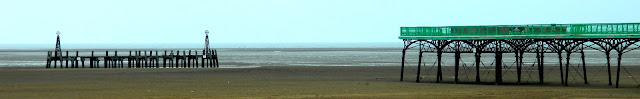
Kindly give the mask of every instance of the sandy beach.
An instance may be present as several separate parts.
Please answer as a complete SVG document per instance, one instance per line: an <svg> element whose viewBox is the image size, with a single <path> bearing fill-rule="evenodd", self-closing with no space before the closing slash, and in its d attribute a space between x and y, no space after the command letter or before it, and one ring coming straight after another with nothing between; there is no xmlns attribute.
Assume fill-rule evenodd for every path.
<svg viewBox="0 0 640 99"><path fill-rule="evenodd" d="M337 67L309 66L305 67L285 66L266 66L268 67L250 68L163 69L102 69L93 69L89 68L75 69L16 68L0 68L0 98L6 99L33 98L640 98L640 90L632 79L621 77L621 88L615 88L603 82L606 77L604 73L595 77L590 85L570 83L570 86L563 86L559 84L559 79L547 78L547 84L526 84L518 85L510 84L502 85L480 84L454 84L449 82L441 83L434 83L426 78L420 83L415 83L415 72L408 70L405 77L406 81L399 81L399 67L391 67L387 66L371 67L354 66L350 67ZM505 75L505 82L511 82L513 77ZM451 78L450 74L445 74L445 78ZM551 75L559 74L554 71Z"/></svg>

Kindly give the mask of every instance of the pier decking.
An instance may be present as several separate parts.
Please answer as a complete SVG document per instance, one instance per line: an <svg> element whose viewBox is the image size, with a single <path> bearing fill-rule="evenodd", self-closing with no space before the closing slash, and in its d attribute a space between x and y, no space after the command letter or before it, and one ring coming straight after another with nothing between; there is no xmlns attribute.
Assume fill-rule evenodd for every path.
<svg viewBox="0 0 640 99"><path fill-rule="evenodd" d="M217 54L216 50L166 50L162 51L128 51L128 54L119 54L118 51L114 51L111 53L108 51L100 52L105 54L102 56L95 55L96 52L92 51L90 55L80 55L80 51L71 51L73 52L66 51L58 53L52 54L53 50L48 52L47 59L46 68L215 68L219 67ZM62 54L60 55L54 55L56 54ZM210 53L212 54L205 54Z"/></svg>

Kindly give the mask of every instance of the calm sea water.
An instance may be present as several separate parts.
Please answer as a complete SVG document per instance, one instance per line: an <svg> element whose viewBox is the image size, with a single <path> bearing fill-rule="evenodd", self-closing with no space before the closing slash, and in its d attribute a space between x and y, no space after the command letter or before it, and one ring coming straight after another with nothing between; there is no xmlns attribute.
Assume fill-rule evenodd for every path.
<svg viewBox="0 0 640 99"><path fill-rule="evenodd" d="M218 50L220 65L223 67L245 67L268 66L400 66L402 54L400 48L222 48ZM43 50L6 50L0 52L0 67L44 67L46 60L47 52ZM607 63L602 52L590 50L592 51L585 51L585 61L588 66L603 66ZM622 64L626 66L634 66L638 64L640 60L640 54L637 50L624 54ZM417 50L410 50L407 54L407 62L408 66L417 66L418 56ZM552 65L557 65L558 61L558 55L550 52L545 55L545 64ZM472 66L475 59L472 53L462 54L461 62L466 66ZM435 64L436 60L435 54L431 53L425 53L423 57L424 65L430 66ZM452 66L454 61L452 52L443 54L443 65L448 66ZM494 54L487 53L482 56L483 64L488 65L493 64ZM527 65L532 65L535 61L535 54L525 54L523 62ZM505 65L512 65L515 59L513 54L503 54ZM571 57L571 64L581 64L580 53L574 53ZM110 55L114 55L113 49L95 49L95 55L104 55L104 50L110 50ZM611 55L612 65L616 65L616 56L615 52ZM80 55L90 55L90 50L80 50ZM119 50L118 55L128 55L129 50ZM75 55L74 51L69 55ZM563 62L567 60L563 57Z"/></svg>

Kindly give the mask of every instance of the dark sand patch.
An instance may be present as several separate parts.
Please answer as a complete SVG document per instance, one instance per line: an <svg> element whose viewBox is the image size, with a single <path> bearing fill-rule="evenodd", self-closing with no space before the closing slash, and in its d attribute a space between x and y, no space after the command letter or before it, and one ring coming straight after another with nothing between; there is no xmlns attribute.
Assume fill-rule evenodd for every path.
<svg viewBox="0 0 640 99"><path fill-rule="evenodd" d="M406 81L399 81L399 67L290 67L229 68L181 69L92 69L88 68L78 69L13 68L0 68L0 98L6 99L27 98L640 98L640 90L630 78L620 78L624 88L614 88L601 81L607 78L605 74L598 74L590 85L574 83L567 87L559 85L559 79L549 77L546 84L499 85L468 84L430 83L429 76L423 79L423 83L415 83L415 71L407 70ZM505 76L505 82L513 82L513 76ZM557 71L550 71L549 76L557 75ZM446 81L452 74L445 74ZM640 70L632 67L633 71ZM433 73L427 71L423 73Z"/></svg>

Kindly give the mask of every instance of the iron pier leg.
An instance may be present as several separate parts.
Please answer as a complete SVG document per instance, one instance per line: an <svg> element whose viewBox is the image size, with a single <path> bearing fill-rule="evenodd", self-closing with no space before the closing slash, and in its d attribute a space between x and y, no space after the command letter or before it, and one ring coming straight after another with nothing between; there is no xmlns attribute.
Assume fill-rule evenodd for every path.
<svg viewBox="0 0 640 99"><path fill-rule="evenodd" d="M617 72L616 79L616 85L615 85L617 89L619 87L619 83L620 73L621 66L622 52L618 52L618 59L617 70L616 74Z"/></svg>
<svg viewBox="0 0 640 99"><path fill-rule="evenodd" d="M423 52L422 48L423 50L422 46L423 48L423 44L421 41L419 47L420 47L419 50L419 56L418 67L416 79L416 82L419 82L420 80L421 65L422 63L421 64L422 60Z"/></svg>
<svg viewBox="0 0 640 99"><path fill-rule="evenodd" d="M559 63L561 80L561 84L564 85L564 76L563 69L562 60L562 56L561 52L562 51L558 52Z"/></svg>
<svg viewBox="0 0 640 99"><path fill-rule="evenodd" d="M476 63L475 61L476 69L476 78L475 76L476 80L476 83L480 83L480 70L479 72L480 68L481 54L480 50L477 49L476 53L477 52L476 54L475 52L475 59Z"/></svg>
<svg viewBox="0 0 640 99"><path fill-rule="evenodd" d="M442 52L440 48L438 48L437 55L438 62L437 71L436 83L439 83L442 79L442 73L441 64Z"/></svg>
<svg viewBox="0 0 640 99"><path fill-rule="evenodd" d="M402 54L401 70L400 81L403 81L403 77L405 64L405 59L406 49L406 45L404 49L403 47Z"/></svg>
<svg viewBox="0 0 640 99"><path fill-rule="evenodd" d="M502 82L502 52L496 52L495 59L496 68L495 71L495 78L496 82L495 80L496 85L501 84Z"/></svg>
<svg viewBox="0 0 640 99"><path fill-rule="evenodd" d="M581 50L581 57L583 68L584 82L586 84L590 84L588 82L586 69L586 65L584 51L584 46Z"/></svg>
<svg viewBox="0 0 640 99"><path fill-rule="evenodd" d="M570 61L570 56L571 52L567 52L566 60L565 67L565 81L564 79L565 86L568 86L568 77L570 76L568 76L570 68L569 69Z"/></svg>
<svg viewBox="0 0 640 99"><path fill-rule="evenodd" d="M608 83L609 81L608 85L612 85L612 81L611 70L609 69L611 69L610 65L611 67L610 62L610 51L607 51L605 52L606 56L607 64L608 78Z"/></svg>
<svg viewBox="0 0 640 99"><path fill-rule="evenodd" d="M543 57L543 53L541 52L537 52L536 54L538 69L539 83L541 83L542 85L544 77L543 73L544 69L543 67L544 61L543 63L544 58Z"/></svg>
<svg viewBox="0 0 640 99"><path fill-rule="evenodd" d="M520 54L519 57L519 67L521 68L517 69L520 71L519 75L523 74L522 73L522 67L524 66L523 62L523 58L524 52L522 49L519 54ZM520 75L519 77L521 77Z"/></svg>
<svg viewBox="0 0 640 99"><path fill-rule="evenodd" d="M416 77L416 82L420 82L420 67L423 67L421 66L422 64L422 43L420 43L420 49L419 53L420 53L418 56L418 69Z"/></svg>
<svg viewBox="0 0 640 99"><path fill-rule="evenodd" d="M460 57L460 53L461 52L457 51L455 53L455 60L454 58L455 62L455 65L454 70L455 68L454 72L455 71L454 83L455 83L457 84L459 80L458 76L459 74L459 69Z"/></svg>
<svg viewBox="0 0 640 99"><path fill-rule="evenodd" d="M515 50L517 51L513 54L515 54L516 62L517 80L517 84L520 84L521 80L521 63L520 50Z"/></svg>

